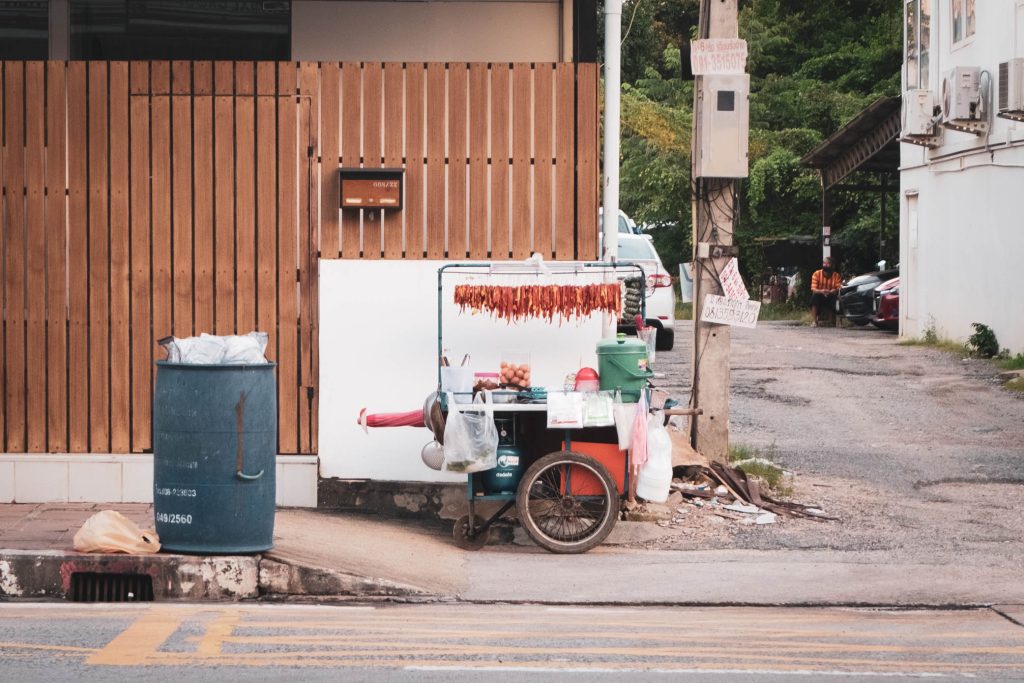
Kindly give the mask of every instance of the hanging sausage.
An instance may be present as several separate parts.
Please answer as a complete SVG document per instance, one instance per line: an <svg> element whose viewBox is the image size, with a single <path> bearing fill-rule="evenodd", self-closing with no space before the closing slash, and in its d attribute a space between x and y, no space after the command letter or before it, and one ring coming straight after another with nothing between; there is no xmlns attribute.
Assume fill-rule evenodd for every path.
<svg viewBox="0 0 1024 683"><path fill-rule="evenodd" d="M485 312L510 322L528 318L542 318L552 321L557 317L560 321L588 316L596 312L603 312L618 317L622 310L622 295L620 283L609 284L496 286L484 285L456 285L454 295L454 301L461 311Z"/></svg>

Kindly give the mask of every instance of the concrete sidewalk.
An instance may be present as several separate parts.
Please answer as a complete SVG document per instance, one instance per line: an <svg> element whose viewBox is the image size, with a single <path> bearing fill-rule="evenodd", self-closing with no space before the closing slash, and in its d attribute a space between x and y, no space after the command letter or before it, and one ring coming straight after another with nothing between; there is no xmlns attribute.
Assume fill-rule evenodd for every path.
<svg viewBox="0 0 1024 683"><path fill-rule="evenodd" d="M1024 585L1019 581L1020 567L985 565L985 557L903 561L888 552L839 552L815 550L754 551L750 550L661 551L636 548L661 531L653 524L620 522L608 543L583 556L552 555L526 543L493 544L478 553L459 550L443 528L414 522L308 510L278 509L273 550L258 556L86 555L71 550L71 537L88 516L101 509L116 508L144 527L152 526L150 505L0 505L0 597L67 598L72 573L143 573L152 576L156 600L316 599L320 598L446 600L580 604L683 604L956 606L1024 603Z"/></svg>

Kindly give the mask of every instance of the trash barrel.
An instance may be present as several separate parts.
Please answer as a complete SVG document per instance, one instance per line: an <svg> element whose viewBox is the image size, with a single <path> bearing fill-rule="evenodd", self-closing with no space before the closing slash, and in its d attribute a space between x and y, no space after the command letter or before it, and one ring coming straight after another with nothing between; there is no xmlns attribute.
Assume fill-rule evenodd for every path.
<svg viewBox="0 0 1024 683"><path fill-rule="evenodd" d="M277 449L276 364L240 365L197 365L158 361L153 410L154 501L156 529L164 550L186 553L205 554L255 553L272 548L276 491L275 460Z"/></svg>

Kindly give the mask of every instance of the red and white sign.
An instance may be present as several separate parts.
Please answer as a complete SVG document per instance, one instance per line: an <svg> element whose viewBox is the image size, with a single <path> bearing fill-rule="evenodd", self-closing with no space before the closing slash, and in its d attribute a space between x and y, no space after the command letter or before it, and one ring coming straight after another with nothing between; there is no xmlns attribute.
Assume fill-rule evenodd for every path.
<svg viewBox="0 0 1024 683"><path fill-rule="evenodd" d="M731 258L721 272L719 278L723 289L723 293L726 298L732 300L747 300L750 298L747 290L738 269L738 262L736 258Z"/></svg>
<svg viewBox="0 0 1024 683"><path fill-rule="evenodd" d="M747 54L747 44L745 40L736 38L716 38L712 39L697 40L692 42L690 55L692 74L697 75L729 75L745 73Z"/></svg>

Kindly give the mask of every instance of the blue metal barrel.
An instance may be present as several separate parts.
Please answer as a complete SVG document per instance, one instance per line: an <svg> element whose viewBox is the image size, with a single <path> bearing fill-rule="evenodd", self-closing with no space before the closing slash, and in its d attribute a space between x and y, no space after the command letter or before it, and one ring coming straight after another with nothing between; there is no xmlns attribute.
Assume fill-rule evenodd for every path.
<svg viewBox="0 0 1024 683"><path fill-rule="evenodd" d="M276 364L244 365L191 365L158 361L153 411L154 503L156 530L164 550L186 553L250 553L272 548L276 489L275 462L277 447Z"/></svg>

